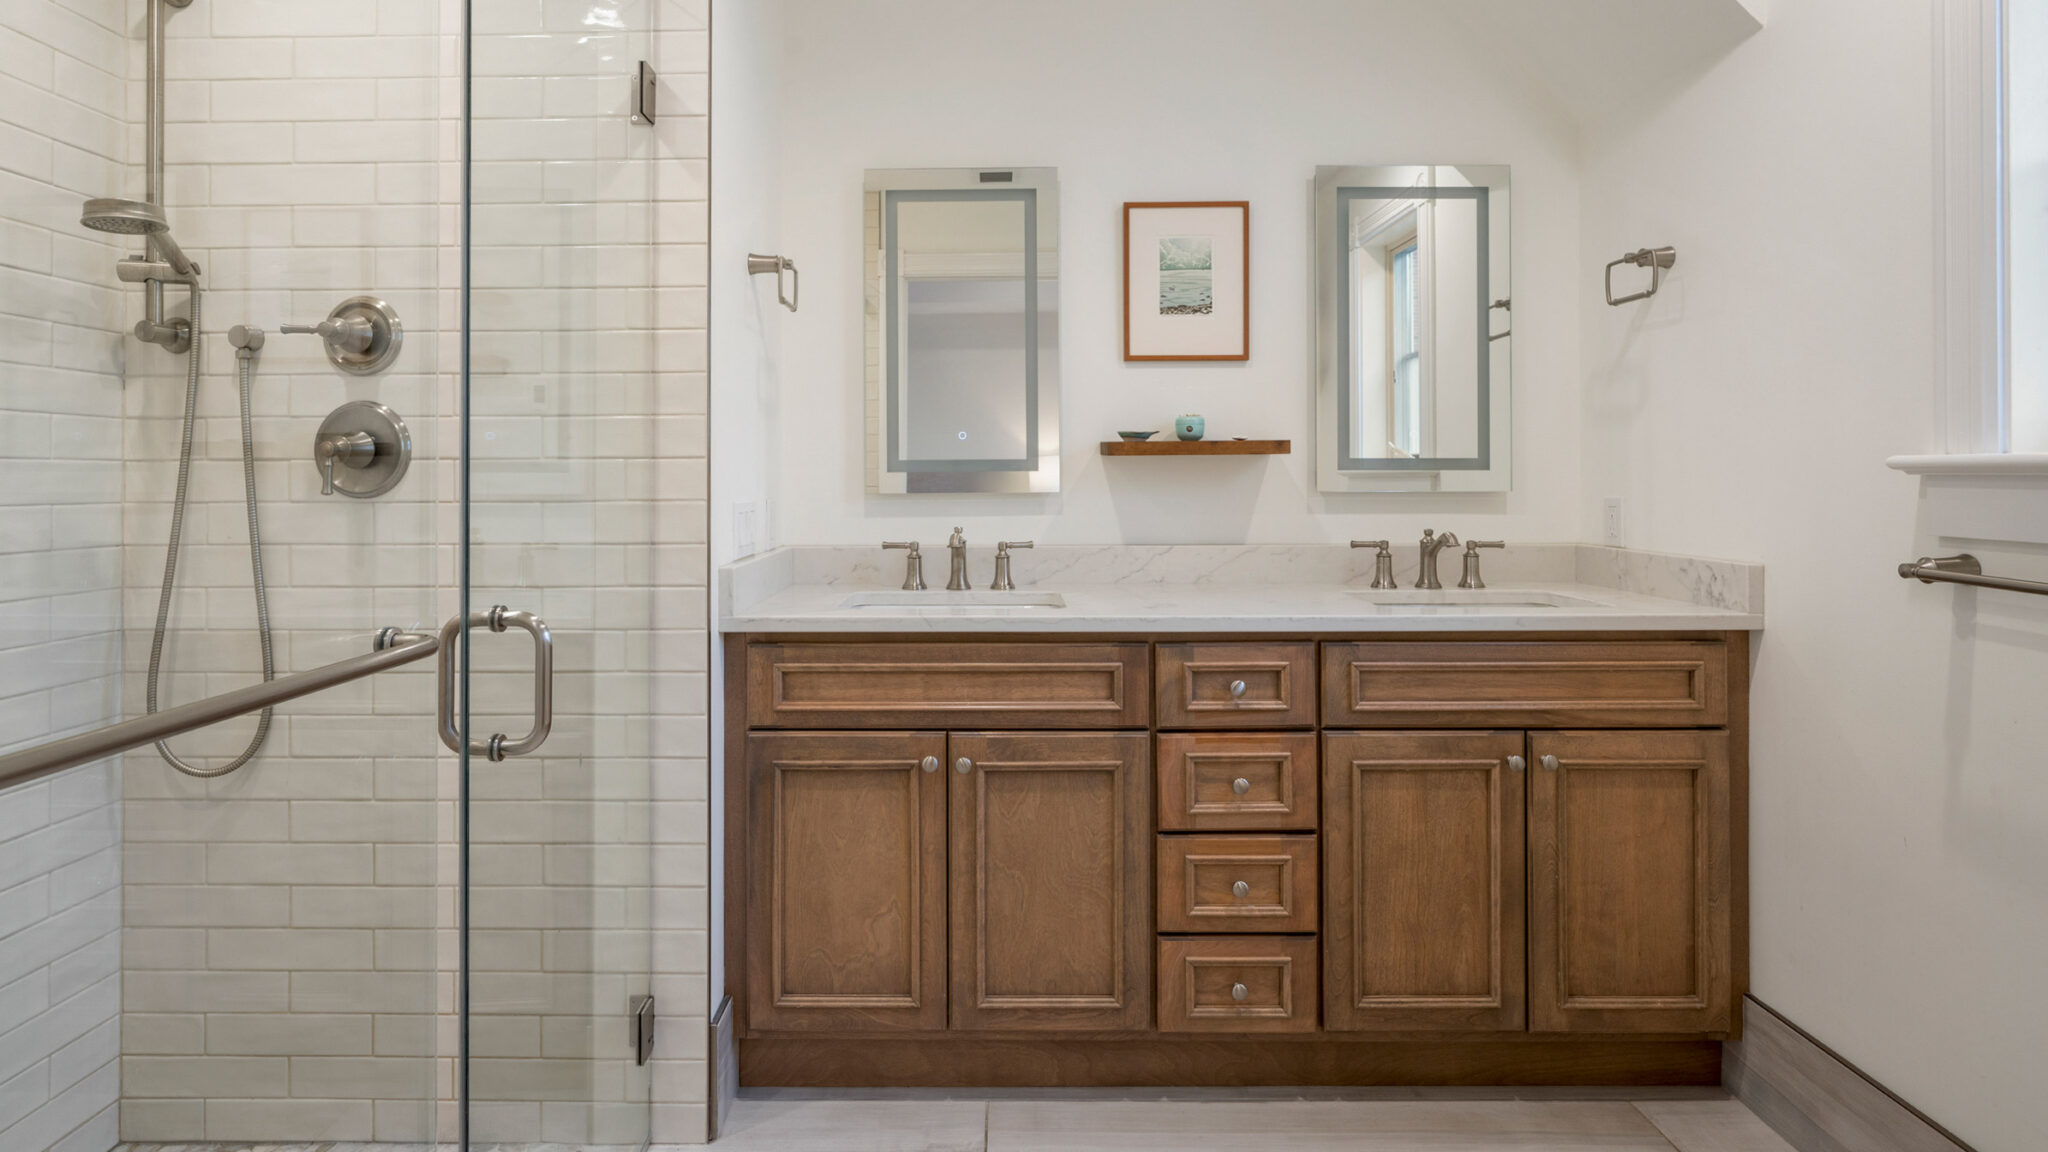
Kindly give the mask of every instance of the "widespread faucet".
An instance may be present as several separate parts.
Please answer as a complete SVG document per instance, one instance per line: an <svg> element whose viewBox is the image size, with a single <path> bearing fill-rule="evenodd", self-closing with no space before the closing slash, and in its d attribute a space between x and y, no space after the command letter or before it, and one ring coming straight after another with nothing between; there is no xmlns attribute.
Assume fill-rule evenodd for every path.
<svg viewBox="0 0 2048 1152"><path fill-rule="evenodd" d="M966 553L967 547L962 528L955 526L947 544L950 555L949 574L947 590L954 591L969 590L970 586L967 575Z"/></svg>
<svg viewBox="0 0 2048 1152"><path fill-rule="evenodd" d="M1426 528L1420 541L1420 574L1414 587L1419 589L1440 590L1442 586L1438 577L1437 561L1439 552L1446 546L1456 547L1460 542L1455 534L1448 532L1440 536L1435 535L1431 529Z"/></svg>

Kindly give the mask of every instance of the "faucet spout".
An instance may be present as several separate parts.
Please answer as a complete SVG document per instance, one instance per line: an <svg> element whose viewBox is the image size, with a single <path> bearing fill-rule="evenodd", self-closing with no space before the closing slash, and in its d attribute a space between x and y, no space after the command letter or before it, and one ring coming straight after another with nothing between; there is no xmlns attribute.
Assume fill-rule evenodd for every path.
<svg viewBox="0 0 2048 1152"><path fill-rule="evenodd" d="M970 586L967 576L966 554L967 546L962 527L955 526L947 544L950 555L949 574L947 589L953 591L969 590Z"/></svg>
<svg viewBox="0 0 2048 1152"><path fill-rule="evenodd" d="M1442 588L1438 575L1438 554L1446 546L1456 547L1460 542L1455 534L1448 532L1440 536L1426 528L1420 542L1420 571L1414 587L1420 589L1437 590Z"/></svg>

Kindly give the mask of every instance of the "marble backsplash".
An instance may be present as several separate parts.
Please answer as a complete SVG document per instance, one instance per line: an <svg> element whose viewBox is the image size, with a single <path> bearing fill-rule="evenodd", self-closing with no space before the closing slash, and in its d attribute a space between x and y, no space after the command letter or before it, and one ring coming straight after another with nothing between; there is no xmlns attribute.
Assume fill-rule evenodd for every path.
<svg viewBox="0 0 2048 1152"><path fill-rule="evenodd" d="M1373 574L1373 551L1336 545L1046 545L1012 554L1013 580L1019 588L1089 585L1369 585ZM1710 607L1762 614L1763 567L1755 564L1585 544L1527 544L1483 552L1483 577L1490 586L1583 584ZM721 616L793 585L885 590L903 585L906 554L872 547L791 546L747 558L720 569L719 590ZM1394 547L1394 575L1403 588L1413 585L1419 571L1419 550L1412 541ZM923 549L924 577L929 587L942 590L947 580L948 552L941 546ZM993 547L975 545L969 552L969 577L976 588L986 587L993 574ZM1461 548L1445 548L1439 558L1439 575L1446 589L1455 586L1461 570Z"/></svg>

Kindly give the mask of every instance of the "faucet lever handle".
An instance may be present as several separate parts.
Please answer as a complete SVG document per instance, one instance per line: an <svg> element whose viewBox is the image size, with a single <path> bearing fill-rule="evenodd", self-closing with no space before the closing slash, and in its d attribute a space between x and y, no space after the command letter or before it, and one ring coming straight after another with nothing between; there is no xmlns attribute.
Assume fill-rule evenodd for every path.
<svg viewBox="0 0 2048 1152"><path fill-rule="evenodd" d="M1030 549L1034 547L1034 541L1004 541L997 544L998 555L1006 554L1013 549Z"/></svg>
<svg viewBox="0 0 2048 1152"><path fill-rule="evenodd" d="M907 550L905 579L901 589L908 591L924 591L926 587L922 572L922 561L919 543L915 541L884 541L881 546L885 549Z"/></svg>
<svg viewBox="0 0 2048 1152"><path fill-rule="evenodd" d="M1391 541L1382 539L1374 541L1354 540L1350 542L1350 547L1354 549L1367 548L1374 548L1383 553L1391 553Z"/></svg>
<svg viewBox="0 0 2048 1152"><path fill-rule="evenodd" d="M1503 549L1507 546L1504 541L1488 541L1468 540L1466 544L1466 551L1471 554L1476 554L1477 550L1483 548Z"/></svg>

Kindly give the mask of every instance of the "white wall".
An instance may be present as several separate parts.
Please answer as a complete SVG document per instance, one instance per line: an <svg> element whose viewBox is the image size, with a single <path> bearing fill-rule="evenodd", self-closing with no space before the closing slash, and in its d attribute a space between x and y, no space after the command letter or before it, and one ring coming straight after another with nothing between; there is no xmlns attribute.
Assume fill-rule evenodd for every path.
<svg viewBox="0 0 2048 1152"><path fill-rule="evenodd" d="M1934 387L1930 21L1926 0L1781 0L1765 29L1639 129L1591 144L1583 182L1586 467L1578 536L1597 538L1600 496L1626 496L1631 546L1763 560L1770 574L1769 618L1755 657L1752 810L1753 993L1984 1152L2021 1152L2048 1145L2048 1100L2040 1091L2048 1034L2048 781L2039 752L2048 741L2048 600L1905 583L1894 574L1899 561L1961 546L1931 538L1919 522L1915 482L1882 466L1887 454L1940 451ZM1599 266L1626 250L1663 243L1678 247L1676 274L1655 301L1611 310L1595 299ZM1967 543L1990 571L2048 578L2048 550Z"/></svg>
<svg viewBox="0 0 2048 1152"><path fill-rule="evenodd" d="M779 512L780 339L785 315L772 278L747 275L747 254L781 254L781 60L784 30L781 0L716 0L712 8L712 86L711 195L716 214L711 241L710 289L711 389L718 450L711 459L713 569L743 555L734 533L736 506L750 505L753 511L753 552L772 547ZM723 824L712 820L710 993L713 1010L723 997ZM722 764L724 740L721 711L713 709L713 764ZM723 811L723 772L711 774L712 812ZM713 700L723 698L722 663L713 660Z"/></svg>
<svg viewBox="0 0 2048 1152"><path fill-rule="evenodd" d="M964 5L943 0L789 0L782 100L782 248L805 268L803 311L782 324L778 539L793 543L865 543L906 536L934 545L958 522L978 549L1004 537L1064 543L1324 542L1362 535L1415 539L1425 525L1516 540L1568 540L1578 527L1578 180L1573 132L1517 74L1489 65L1457 22L1423 5L1382 0L1126 0ZM1512 494L1426 497L1320 496L1313 491L1310 185L1317 163L1509 163L1515 183L1515 490ZM1061 180L1063 491L1056 497L867 497L862 472L861 186L865 168L1054 165ZM1252 204L1252 359L1226 364L1127 364L1121 360L1121 204L1129 200L1248 199ZM1103 459L1096 445L1122 428L1163 427L1183 412L1205 413L1210 436L1290 437L1295 454L1271 460Z"/></svg>
<svg viewBox="0 0 2048 1152"><path fill-rule="evenodd" d="M121 0L11 0L0 14L0 751L11 751L116 721L121 715L121 427L124 294L112 275L125 243L78 227L83 198L120 194L127 149L125 8ZM110 759L0 793L0 1147L21 1152L103 1152L116 1136L121 881L118 764Z"/></svg>

